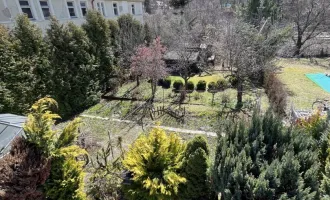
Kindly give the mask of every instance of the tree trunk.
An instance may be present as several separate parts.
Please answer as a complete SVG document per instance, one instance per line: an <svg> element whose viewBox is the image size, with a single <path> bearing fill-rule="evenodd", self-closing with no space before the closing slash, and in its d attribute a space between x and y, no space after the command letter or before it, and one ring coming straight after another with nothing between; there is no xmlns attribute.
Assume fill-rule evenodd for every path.
<svg viewBox="0 0 330 200"><path fill-rule="evenodd" d="M140 84L139 76L136 77L137 85L138 87Z"/></svg>
<svg viewBox="0 0 330 200"><path fill-rule="evenodd" d="M155 102L154 101L156 90L157 86L155 81L151 80L150 84L151 83L152 96L151 97L151 103Z"/></svg>
<svg viewBox="0 0 330 200"><path fill-rule="evenodd" d="M300 56L301 51L300 53L303 44L302 43L302 35L298 33L298 36L296 44L296 49L294 55L295 56L301 57Z"/></svg>
<svg viewBox="0 0 330 200"><path fill-rule="evenodd" d="M239 77L237 80L237 101L236 108L238 109L242 108L243 104L243 82Z"/></svg>

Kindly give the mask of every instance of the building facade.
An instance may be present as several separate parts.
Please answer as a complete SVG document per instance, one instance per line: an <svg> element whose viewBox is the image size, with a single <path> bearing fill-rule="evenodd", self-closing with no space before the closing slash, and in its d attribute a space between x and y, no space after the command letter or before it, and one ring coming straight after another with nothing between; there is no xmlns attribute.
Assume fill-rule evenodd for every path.
<svg viewBox="0 0 330 200"><path fill-rule="evenodd" d="M143 4L144 0L0 0L0 23L11 27L13 26L17 15L25 13L31 20L33 22L37 24L44 30L48 27L50 16L55 16L60 22L64 23L72 20L75 24L80 25L85 22L85 16L88 10L98 10L105 18L112 19L117 19L117 17L123 14L131 14L136 19L143 23Z"/></svg>

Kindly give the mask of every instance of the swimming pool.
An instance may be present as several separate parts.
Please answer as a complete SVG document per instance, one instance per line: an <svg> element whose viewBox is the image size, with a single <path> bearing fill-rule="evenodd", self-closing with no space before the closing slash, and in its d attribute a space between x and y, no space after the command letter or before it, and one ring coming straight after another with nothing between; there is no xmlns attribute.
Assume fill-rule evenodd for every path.
<svg viewBox="0 0 330 200"><path fill-rule="evenodd" d="M315 74L306 74L307 77L322 88L324 90L330 93L330 77L328 77L324 74L322 73L319 73Z"/></svg>

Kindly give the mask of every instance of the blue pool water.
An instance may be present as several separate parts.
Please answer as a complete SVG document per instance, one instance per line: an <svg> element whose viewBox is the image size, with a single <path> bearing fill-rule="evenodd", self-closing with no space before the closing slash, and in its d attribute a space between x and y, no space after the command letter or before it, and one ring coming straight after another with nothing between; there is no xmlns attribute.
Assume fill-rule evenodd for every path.
<svg viewBox="0 0 330 200"><path fill-rule="evenodd" d="M315 74L306 74L307 77L322 88L324 90L330 93L330 77L328 77L324 74L322 73L319 73Z"/></svg>

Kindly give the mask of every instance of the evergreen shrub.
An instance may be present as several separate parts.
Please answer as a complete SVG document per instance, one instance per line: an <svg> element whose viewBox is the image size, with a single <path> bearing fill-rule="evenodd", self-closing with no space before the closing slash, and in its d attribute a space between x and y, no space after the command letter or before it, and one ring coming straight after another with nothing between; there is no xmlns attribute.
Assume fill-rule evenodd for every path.
<svg viewBox="0 0 330 200"><path fill-rule="evenodd" d="M182 89L183 85L184 85L182 81L180 80L175 80L173 84L173 88L177 91L181 89Z"/></svg>
<svg viewBox="0 0 330 200"><path fill-rule="evenodd" d="M169 89L171 86L171 80L169 79L164 79L162 82L162 87L165 89Z"/></svg>
<svg viewBox="0 0 330 200"><path fill-rule="evenodd" d="M192 81L188 81L187 86L188 93L189 92L193 92L195 88L194 83Z"/></svg>
<svg viewBox="0 0 330 200"><path fill-rule="evenodd" d="M197 84L196 90L199 91L204 92L206 89L206 81L202 80L200 80Z"/></svg>

